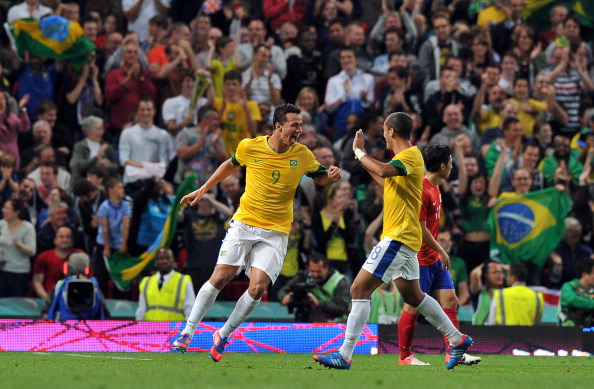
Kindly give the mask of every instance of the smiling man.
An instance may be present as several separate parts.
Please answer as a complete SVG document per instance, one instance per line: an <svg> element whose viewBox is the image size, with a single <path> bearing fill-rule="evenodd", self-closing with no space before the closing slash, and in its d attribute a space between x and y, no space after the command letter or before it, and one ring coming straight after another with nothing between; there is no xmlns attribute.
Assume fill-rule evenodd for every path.
<svg viewBox="0 0 594 389"><path fill-rule="evenodd" d="M229 229L221 247L215 269L210 279L201 288L187 323L180 336L173 344L173 350L183 352L187 350L198 324L213 304L219 292L243 268L250 279L249 288L239 299L234 310L223 327L213 334L213 346L210 351L211 357L216 363L223 358L224 349L230 335L249 315L258 305L269 285L274 283L281 270L286 252L293 214L293 198L303 174L312 177L318 185L328 185L343 178L336 166L323 167L307 147L296 142L303 130L300 109L291 104L281 104L273 114L274 130L273 135L241 140L233 157L219 167L202 187L183 198L182 203L188 202L193 207L210 189L242 166L246 166L246 187L238 208L232 218Z"/></svg>

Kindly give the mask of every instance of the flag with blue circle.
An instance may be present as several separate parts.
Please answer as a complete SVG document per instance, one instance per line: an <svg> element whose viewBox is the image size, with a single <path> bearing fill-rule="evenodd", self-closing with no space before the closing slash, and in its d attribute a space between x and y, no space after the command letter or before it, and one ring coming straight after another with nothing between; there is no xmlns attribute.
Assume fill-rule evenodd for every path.
<svg viewBox="0 0 594 389"><path fill-rule="evenodd" d="M565 225L564 220L571 209L571 202L567 193L561 192L554 188L546 189L500 199L491 211L488 222L491 235L491 249L499 250L499 259L504 263L512 264L520 261L531 262L542 266L550 254L560 242L565 232Z"/></svg>
<svg viewBox="0 0 594 389"><path fill-rule="evenodd" d="M78 22L70 21L60 16L52 15L41 20L41 21L31 18L15 20L13 24L8 26L7 32L19 56L23 58L25 52L38 57L49 58L68 61L77 69L82 68L87 62L87 57L89 53L95 49L94 44L85 36L82 28Z"/></svg>

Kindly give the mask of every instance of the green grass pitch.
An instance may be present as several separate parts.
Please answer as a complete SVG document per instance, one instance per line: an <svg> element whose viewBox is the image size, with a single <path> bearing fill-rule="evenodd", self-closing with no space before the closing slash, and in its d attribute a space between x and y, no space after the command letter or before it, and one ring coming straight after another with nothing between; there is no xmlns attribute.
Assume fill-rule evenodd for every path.
<svg viewBox="0 0 594 389"><path fill-rule="evenodd" d="M355 355L352 368L348 371L329 370L320 366L308 354L258 354L228 353L220 363L213 363L206 353L175 354L171 353L72 353L0 352L0 385L3 389L14 388L141 388L145 389L162 388L222 389L227 388L305 388L310 389L359 388L463 389L566 389L594 388L594 361L590 358L562 357L519 357L495 355L482 355L483 361L476 366L459 366L450 372L445 369L443 355L417 355L422 361L430 362L432 366L398 366L398 355Z"/></svg>

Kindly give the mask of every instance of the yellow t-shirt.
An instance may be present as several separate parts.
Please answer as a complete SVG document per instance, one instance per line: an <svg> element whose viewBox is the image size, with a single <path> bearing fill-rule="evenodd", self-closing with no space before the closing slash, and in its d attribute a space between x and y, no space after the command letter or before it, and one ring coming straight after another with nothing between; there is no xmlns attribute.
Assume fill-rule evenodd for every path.
<svg viewBox="0 0 594 389"><path fill-rule="evenodd" d="M220 120L221 124L221 128L223 132L222 136L226 149L231 156L234 153L242 139L251 137L245 112L240 103L235 103L227 102L224 111L221 115ZM247 102L247 106L250 111L252 119L256 121L261 121L261 116L259 108L256 102L250 100ZM223 105L223 98L215 98L213 105L215 109L220 110Z"/></svg>
<svg viewBox="0 0 594 389"><path fill-rule="evenodd" d="M482 133L488 129L498 127L501 121L501 116L490 107L488 106L483 106L481 111L481 115L480 120L476 121L476 125L478 132L482 134Z"/></svg>
<svg viewBox="0 0 594 389"><path fill-rule="evenodd" d="M483 27L487 27L491 24L496 24L505 21L507 18L506 14L494 5L491 5L482 10L478 14L477 25Z"/></svg>
<svg viewBox="0 0 594 389"><path fill-rule="evenodd" d="M297 144L285 152L280 154L274 151L269 145L267 135L250 139L245 139L240 142L236 152L232 158L232 163L237 166L246 166L246 185L245 192L241 197L239 207L232 219L253 226L265 229L277 231L289 234L293 215L293 202L296 190L303 175L307 175L313 178L326 173L326 168L319 163L308 148L301 144Z"/></svg>
<svg viewBox="0 0 594 389"><path fill-rule="evenodd" d="M328 241L326 247L326 257L330 260L337 260L346 261L348 260L346 246L346 242L342 236L338 236L337 237L335 233ZM326 215L322 212L320 212L324 231L326 231L331 227L332 221L326 217ZM344 217L340 217L338 224L338 228L345 229L346 227Z"/></svg>
<svg viewBox="0 0 594 389"><path fill-rule="evenodd" d="M422 241L422 232L419 218L422 201L422 196L424 172L424 161L420 150L415 146L403 151L396 155L390 163L404 170L406 175L386 178L384 184L384 224L382 238L389 238L402 242L415 251L419 251Z"/></svg>
<svg viewBox="0 0 594 389"><path fill-rule="evenodd" d="M537 120L534 114L528 113L522 110L523 104L527 102L534 113L535 112L541 113L547 111L547 104L541 101L534 99L530 98L526 100L522 101L515 98L511 98L505 101L509 101L513 102L520 108L517 117L520 122L524 135L528 138L532 137L533 133L533 129L535 124Z"/></svg>
<svg viewBox="0 0 594 389"><path fill-rule="evenodd" d="M212 75L213 85L215 93L215 97L219 98L223 98L223 93L224 77L227 72L236 69L240 69L236 66L234 58L230 60L225 64L219 59L212 59Z"/></svg>

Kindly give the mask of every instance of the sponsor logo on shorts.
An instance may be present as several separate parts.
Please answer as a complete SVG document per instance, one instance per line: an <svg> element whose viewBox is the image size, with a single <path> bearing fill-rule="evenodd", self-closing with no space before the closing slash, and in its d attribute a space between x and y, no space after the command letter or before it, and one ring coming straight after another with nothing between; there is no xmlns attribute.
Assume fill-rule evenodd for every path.
<svg viewBox="0 0 594 389"><path fill-rule="evenodd" d="M221 251L219 255L219 256L223 257L221 256L226 256L227 252L226 254L226 251Z"/></svg>

